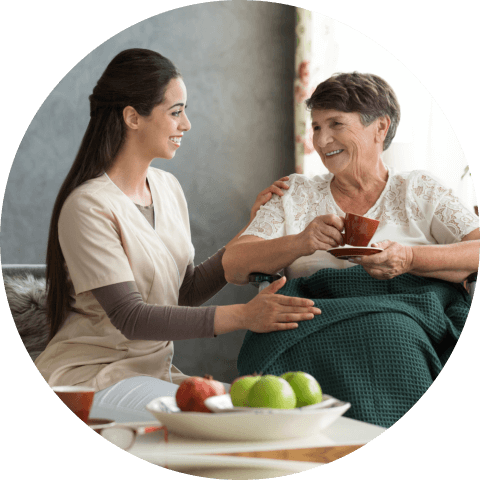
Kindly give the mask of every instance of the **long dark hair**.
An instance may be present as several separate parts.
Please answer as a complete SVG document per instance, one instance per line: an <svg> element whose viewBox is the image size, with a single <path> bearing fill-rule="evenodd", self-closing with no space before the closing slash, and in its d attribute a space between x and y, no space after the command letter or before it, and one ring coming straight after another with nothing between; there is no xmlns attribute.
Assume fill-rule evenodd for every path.
<svg viewBox="0 0 480 480"><path fill-rule="evenodd" d="M47 304L47 312L50 323L50 340L56 334L69 311L78 311L70 305L69 284L64 264L65 260L59 243L58 230L58 221L63 204L71 192L77 187L90 179L98 177L109 168L124 142L126 130L123 118L124 107L131 106L142 116L149 116L156 105L162 103L168 83L173 79L182 76L172 62L158 53L144 49L129 49L119 53L109 64L90 95L90 120L73 164L60 189L54 205L50 224L46 260Z"/></svg>

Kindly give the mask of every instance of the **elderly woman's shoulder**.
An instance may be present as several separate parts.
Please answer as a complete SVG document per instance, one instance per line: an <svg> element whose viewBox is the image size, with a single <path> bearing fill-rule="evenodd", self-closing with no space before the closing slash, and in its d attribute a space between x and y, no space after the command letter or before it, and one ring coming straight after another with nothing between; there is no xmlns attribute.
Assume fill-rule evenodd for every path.
<svg viewBox="0 0 480 480"><path fill-rule="evenodd" d="M411 170L409 171L404 171L394 172L393 177L401 181L407 182L409 184L413 186L427 185L431 185L442 186L443 183L436 175L429 171L425 170Z"/></svg>
<svg viewBox="0 0 480 480"><path fill-rule="evenodd" d="M412 200L416 199L426 201L431 204L436 202L445 195L453 193L451 189L442 182L436 175L429 171L425 170L402 171L394 174L391 186L394 190Z"/></svg>
<svg viewBox="0 0 480 480"><path fill-rule="evenodd" d="M318 189L327 186L331 180L333 175L329 173L309 176L304 174L294 173L289 175L289 179L286 183L290 186L295 185L302 185L307 188L311 188Z"/></svg>

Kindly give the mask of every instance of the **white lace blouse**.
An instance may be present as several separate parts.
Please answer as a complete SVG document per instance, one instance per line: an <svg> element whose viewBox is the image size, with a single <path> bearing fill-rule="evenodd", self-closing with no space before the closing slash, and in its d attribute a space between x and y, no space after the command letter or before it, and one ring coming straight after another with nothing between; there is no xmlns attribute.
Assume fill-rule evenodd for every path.
<svg viewBox="0 0 480 480"><path fill-rule="evenodd" d="M468 234L479 227L479 218L461 203L451 190L443 185L430 172L418 171L396 173L392 168L388 168L389 175L386 187L375 204L364 216L381 221L371 243L389 240L408 245L449 244L459 242ZM345 215L333 198L330 187L333 174L310 177L298 174L291 174L287 182L291 187L280 197L274 194L271 200L261 207L253 221L242 235L254 235L266 240L301 233L316 216L328 214ZM337 259L325 251L318 251L313 255L299 258L284 270L288 279L311 275L321 268L347 268L355 265L347 261Z"/></svg>

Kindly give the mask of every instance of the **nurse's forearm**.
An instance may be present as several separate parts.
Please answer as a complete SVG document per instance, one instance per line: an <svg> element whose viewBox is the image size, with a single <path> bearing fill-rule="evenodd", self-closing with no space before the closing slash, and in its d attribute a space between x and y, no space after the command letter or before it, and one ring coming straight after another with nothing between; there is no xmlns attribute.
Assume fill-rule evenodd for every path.
<svg viewBox="0 0 480 480"><path fill-rule="evenodd" d="M173 306L148 304L144 302L135 282L130 281L101 287L94 289L92 293L105 311L112 324L129 340L151 340L155 341L192 339L197 338L212 338L214 334L214 326L215 306L198 307Z"/></svg>
<svg viewBox="0 0 480 480"><path fill-rule="evenodd" d="M435 245L417 246L411 247L413 255L412 264L409 273L420 276L436 278L458 283L463 281L472 273L477 271L479 266L479 258L480 240L473 240L447 245Z"/></svg>
<svg viewBox="0 0 480 480"><path fill-rule="evenodd" d="M238 285L243 285L248 283L248 277L250 273L256 272L268 274L274 274L286 267L302 256L299 247L299 237L296 235L290 235L270 240L257 239L252 241L243 240L243 238L227 247L222 260L227 282Z"/></svg>
<svg viewBox="0 0 480 480"><path fill-rule="evenodd" d="M193 264L188 265L185 274L183 282L179 292L178 306L200 306L221 290L226 284L222 262L222 258L225 251L225 246L216 253L200 264L194 267Z"/></svg>

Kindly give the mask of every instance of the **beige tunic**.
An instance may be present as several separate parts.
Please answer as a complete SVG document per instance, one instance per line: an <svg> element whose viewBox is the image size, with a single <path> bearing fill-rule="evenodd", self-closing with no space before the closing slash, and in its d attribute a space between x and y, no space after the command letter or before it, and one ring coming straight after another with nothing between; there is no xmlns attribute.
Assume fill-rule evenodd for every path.
<svg viewBox="0 0 480 480"><path fill-rule="evenodd" d="M190 228L186 201L179 183L173 175L155 168L149 168L147 176L156 212L154 229L129 198L105 175L89 181L74 190L62 208L59 220L59 240L74 290L72 297L74 306L86 314L71 313L43 353L36 359L35 364L50 385L86 385L101 390L123 379L140 375L151 376L178 384L187 377L172 365L173 341L159 341L129 340L110 322L105 312L90 291L95 288L127 281L135 281L144 301L151 304L164 305L177 305L179 290L188 264L193 262L194 250L191 240Z"/></svg>

